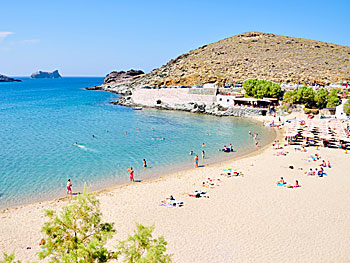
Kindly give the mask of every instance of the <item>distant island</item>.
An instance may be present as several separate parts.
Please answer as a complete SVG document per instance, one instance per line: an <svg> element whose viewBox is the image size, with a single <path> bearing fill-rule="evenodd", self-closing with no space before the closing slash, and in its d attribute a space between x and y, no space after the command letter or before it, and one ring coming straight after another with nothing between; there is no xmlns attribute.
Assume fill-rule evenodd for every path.
<svg viewBox="0 0 350 263"><path fill-rule="evenodd" d="M6 75L1 75L0 73L0 82L21 82L21 80L19 80L5 76Z"/></svg>
<svg viewBox="0 0 350 263"><path fill-rule="evenodd" d="M56 71L49 72L39 71L32 74L31 73L31 78L61 78L63 77L59 74L58 70L54 70Z"/></svg>

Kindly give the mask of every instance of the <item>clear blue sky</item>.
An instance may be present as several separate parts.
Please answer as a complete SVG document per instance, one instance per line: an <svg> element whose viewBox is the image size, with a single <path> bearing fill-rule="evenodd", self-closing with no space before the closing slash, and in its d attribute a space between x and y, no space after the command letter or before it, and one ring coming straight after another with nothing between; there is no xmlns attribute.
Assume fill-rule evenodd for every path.
<svg viewBox="0 0 350 263"><path fill-rule="evenodd" d="M78 0L43 1L39 0L27 1L7 0L0 3L0 73L12 76L27 76L38 70L50 70L59 69L63 76L102 76L114 70L142 69L147 72L162 65L181 54L204 45L244 32L257 31L324 41L350 46L350 0L317 1L299 0L286 1L250 0L235 1L223 0L208 1L204 0L189 1L177 0L147 1L134 0L130 1Z"/></svg>

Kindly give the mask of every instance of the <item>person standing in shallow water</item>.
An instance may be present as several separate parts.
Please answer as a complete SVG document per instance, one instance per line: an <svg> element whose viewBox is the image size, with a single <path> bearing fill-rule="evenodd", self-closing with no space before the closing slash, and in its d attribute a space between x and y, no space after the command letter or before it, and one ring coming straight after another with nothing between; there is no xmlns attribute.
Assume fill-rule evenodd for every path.
<svg viewBox="0 0 350 263"><path fill-rule="evenodd" d="M72 191L71 187L72 187L71 181L72 180L68 179L67 184L67 195L70 194L68 195L72 195Z"/></svg>
<svg viewBox="0 0 350 263"><path fill-rule="evenodd" d="M202 150L202 159L205 159L205 152L206 151Z"/></svg>
<svg viewBox="0 0 350 263"><path fill-rule="evenodd" d="M147 166L146 160L144 158L143 161L143 165L145 169Z"/></svg>
<svg viewBox="0 0 350 263"><path fill-rule="evenodd" d="M198 168L199 162L199 160L198 155L195 155L194 162L195 168Z"/></svg>
<svg viewBox="0 0 350 263"><path fill-rule="evenodd" d="M130 181L133 182L134 182L134 171L132 167L129 169L126 170L130 172Z"/></svg>

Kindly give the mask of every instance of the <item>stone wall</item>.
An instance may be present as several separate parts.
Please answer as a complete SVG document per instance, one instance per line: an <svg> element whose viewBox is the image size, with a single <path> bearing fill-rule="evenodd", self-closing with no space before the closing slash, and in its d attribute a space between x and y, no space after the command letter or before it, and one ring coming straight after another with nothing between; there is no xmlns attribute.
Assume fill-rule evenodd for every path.
<svg viewBox="0 0 350 263"><path fill-rule="evenodd" d="M210 105L216 102L216 89L192 88L163 88L161 89L136 89L134 90L131 98L134 103L139 105L150 106L150 107L165 104L169 106L174 106L178 104L201 103L201 104Z"/></svg>

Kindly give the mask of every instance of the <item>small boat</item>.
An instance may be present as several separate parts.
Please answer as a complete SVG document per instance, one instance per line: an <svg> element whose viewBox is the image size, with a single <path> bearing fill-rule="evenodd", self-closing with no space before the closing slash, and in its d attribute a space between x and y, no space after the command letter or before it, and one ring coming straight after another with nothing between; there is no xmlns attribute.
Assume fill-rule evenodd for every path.
<svg viewBox="0 0 350 263"><path fill-rule="evenodd" d="M142 107L132 107L132 109L137 110L142 110Z"/></svg>

